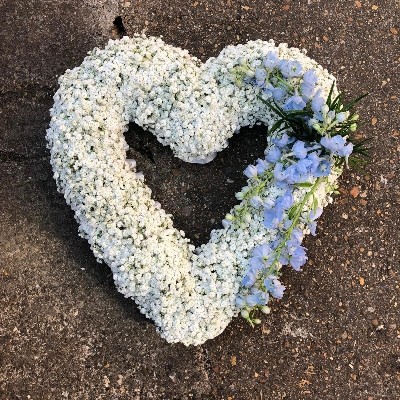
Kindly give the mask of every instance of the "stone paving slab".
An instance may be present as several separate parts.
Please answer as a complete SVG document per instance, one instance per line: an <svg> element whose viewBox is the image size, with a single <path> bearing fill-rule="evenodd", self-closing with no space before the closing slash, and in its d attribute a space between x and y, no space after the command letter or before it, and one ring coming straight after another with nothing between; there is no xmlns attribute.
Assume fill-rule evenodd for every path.
<svg viewBox="0 0 400 400"><path fill-rule="evenodd" d="M400 132L399 104L400 1L332 1L194 0L76 1L69 0L24 2L0 0L0 102L0 399L223 399L227 400L280 399L400 399L399 232L400 183L399 178ZM341 193L323 215L317 237L307 239L310 261L300 274L289 270L282 279L289 290L262 326L252 329L239 319L233 321L222 335L198 348L167 344L156 332L154 325L140 314L133 303L116 293L109 268L96 262L87 243L78 237L73 215L55 188L44 139L57 78L64 70L80 64L87 51L118 34L111 23L120 15L128 36L136 32L163 36L166 42L188 49L203 60L218 53L224 46L254 39L273 39L308 49L308 53L337 76L340 89L353 94L372 92L359 109L365 123L359 134L374 138L370 164L362 171L347 171L341 180ZM204 242L232 203L232 195L244 182L239 171L260 152L261 129L245 130L215 162L198 169L173 158L170 151L133 126L126 136L157 198L175 217L176 224L196 243Z"/></svg>

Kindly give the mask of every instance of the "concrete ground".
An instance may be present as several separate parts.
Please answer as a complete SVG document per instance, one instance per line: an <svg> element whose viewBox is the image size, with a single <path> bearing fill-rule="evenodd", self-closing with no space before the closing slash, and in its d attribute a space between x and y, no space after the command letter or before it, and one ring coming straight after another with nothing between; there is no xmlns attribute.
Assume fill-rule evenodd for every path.
<svg viewBox="0 0 400 400"><path fill-rule="evenodd" d="M396 0L304 0L300 1L258 0L135 0L119 2L112 0L49 0L16 1L0 0L0 217L0 399L168 399L258 399L337 399L356 400L400 399L399 230L400 185L399 170L400 141L399 94L400 52L400 2ZM204 60L217 54L224 46L258 38L273 39L306 48L311 56L337 76L340 88L351 95L372 92L358 107L364 124L358 135L374 138L369 165L360 171L346 171L340 183L341 193L323 215L318 237L307 239L310 261L301 273L286 271L283 280L288 289L283 300L274 304L273 313L255 330L236 318L221 336L197 348L168 344L157 335L154 325L139 314L134 304L116 293L108 267L96 263L88 244L77 236L77 226L62 197L56 192L44 138L58 76L67 69L80 64L87 51L120 34L112 22L119 15L128 36L136 32L164 36L165 42L186 48ZM232 195L244 182L239 171L262 150L260 137L264 130L247 130L233 141L229 149L208 166L196 167L172 158L171 152L134 126L126 136L156 198L175 216L176 225L185 230L195 243L204 242L211 228L216 226L234 200Z"/></svg>

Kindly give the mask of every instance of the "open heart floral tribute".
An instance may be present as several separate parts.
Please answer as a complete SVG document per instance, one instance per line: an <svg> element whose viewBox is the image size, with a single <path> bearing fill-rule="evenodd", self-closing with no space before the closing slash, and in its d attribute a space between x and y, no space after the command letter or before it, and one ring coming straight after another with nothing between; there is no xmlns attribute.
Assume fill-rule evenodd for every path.
<svg viewBox="0 0 400 400"><path fill-rule="evenodd" d="M236 46L228 46L215 58L211 58L204 64L184 50L165 44L160 38L137 36L109 42L105 49L93 49L79 67L67 71L59 80L60 87L55 95L47 137L54 175L58 188L74 211L78 222L80 235L88 240L97 259L105 261L111 268L118 291L135 301L141 311L154 321L160 333L167 341L198 345L221 333L233 317L240 313L251 324L260 324L260 313L268 314L271 298L282 298L285 288L279 279L284 265L299 271L308 259L302 241L304 234L315 234L317 219L335 191L337 179L350 157L364 152L363 146L351 140L358 116L350 111L355 102L345 104L334 83L334 77L298 49L259 40ZM136 161L126 158L127 144L124 137L129 122L134 122L155 134L160 143L171 147L175 155L184 161L202 163L209 162L228 145L227 140L242 127L262 123L267 127L265 157L246 167L247 184L236 196L240 202L224 217L222 229L212 230L209 242L197 248L190 244L184 233L173 227L172 219L152 197L142 173L136 171Z"/></svg>

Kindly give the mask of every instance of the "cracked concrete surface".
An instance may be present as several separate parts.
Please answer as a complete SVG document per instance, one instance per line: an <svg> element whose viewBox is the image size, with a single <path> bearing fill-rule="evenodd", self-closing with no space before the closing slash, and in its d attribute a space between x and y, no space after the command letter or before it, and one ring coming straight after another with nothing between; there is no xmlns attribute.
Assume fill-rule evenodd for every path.
<svg viewBox="0 0 400 400"><path fill-rule="evenodd" d="M400 134L399 103L399 29L400 5L398 1L341 1L180 0L84 0L38 0L27 2L0 0L0 102L0 399L244 399L367 399L400 399L399 234L400 183L399 178ZM359 136L375 138L369 164L363 171L346 171L341 181L341 193L323 215L317 237L307 239L310 261L300 274L288 270L283 279L288 289L283 300L273 305L273 312L259 328L252 329L240 320L234 320L221 336L197 348L168 344L157 335L154 325L140 314L132 303L116 293L109 268L96 262L87 243L79 238L73 215L54 186L44 137L58 75L80 63L87 51L117 35L111 23L120 14L128 35L138 32L163 36L166 42L183 47L204 60L228 45L258 38L280 41L308 49L310 55L336 75L340 87L348 94L371 93L358 108L364 122ZM174 217L176 223L194 242L202 243L234 201L232 194L244 183L239 171L262 151L262 129L245 130L215 162L203 167L188 165L171 157L171 152L133 125L127 135L132 153L144 171L155 196Z"/></svg>

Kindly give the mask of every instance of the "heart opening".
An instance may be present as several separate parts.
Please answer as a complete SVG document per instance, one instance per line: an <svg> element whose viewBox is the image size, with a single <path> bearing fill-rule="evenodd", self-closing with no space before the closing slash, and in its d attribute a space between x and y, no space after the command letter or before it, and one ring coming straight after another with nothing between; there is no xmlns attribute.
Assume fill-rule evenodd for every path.
<svg viewBox="0 0 400 400"><path fill-rule="evenodd" d="M253 128L243 128L229 140L229 147L222 152L217 154L216 158L208 164L193 164L185 162L174 156L170 147L161 145L154 135L135 124L129 124L129 130L125 134L125 138L130 148L127 152L127 158L134 158L137 162L137 170L144 173L146 184L152 189L152 196L172 217L176 228L184 231L186 235L196 247L208 241L211 229L220 229L222 220L228 210L239 202L234 196L246 183L246 178L243 174L243 170L257 159L263 157L266 144L267 128L263 126L257 126Z"/></svg>

